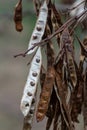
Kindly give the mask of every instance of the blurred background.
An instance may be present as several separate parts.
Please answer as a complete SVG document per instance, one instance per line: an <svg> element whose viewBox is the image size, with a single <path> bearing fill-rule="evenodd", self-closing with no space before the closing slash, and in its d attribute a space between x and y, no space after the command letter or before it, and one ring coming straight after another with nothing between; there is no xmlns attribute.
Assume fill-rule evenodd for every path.
<svg viewBox="0 0 87 130"><path fill-rule="evenodd" d="M28 43L35 24L36 16L34 12L32 0L24 0L23 3L23 22L24 28L22 32L21 33L17 32L16 32L14 23L13 18L14 11L14 7L17 2L17 0L0 0L0 130L22 130L23 116L21 112L20 111L20 103L24 86L26 81L29 70L29 67L27 66L28 60L29 62L29 57L24 58L20 57L19 57L15 59L13 56L18 53L23 52L27 49ZM43 122L38 124L35 122L32 130L40 130L40 129L44 130L45 127ZM80 29L76 32L79 32L78 34L80 35ZM82 130L82 124L80 127L81 129Z"/></svg>

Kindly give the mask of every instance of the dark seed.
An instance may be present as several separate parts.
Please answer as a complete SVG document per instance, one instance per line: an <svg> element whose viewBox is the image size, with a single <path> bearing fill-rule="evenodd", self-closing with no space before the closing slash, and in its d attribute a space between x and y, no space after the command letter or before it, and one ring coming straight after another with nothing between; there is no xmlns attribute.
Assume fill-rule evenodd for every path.
<svg viewBox="0 0 87 130"><path fill-rule="evenodd" d="M45 12L48 11L44 8L41 9Z"/></svg>
<svg viewBox="0 0 87 130"><path fill-rule="evenodd" d="M28 92L27 94L28 96L32 96L32 93Z"/></svg>
<svg viewBox="0 0 87 130"><path fill-rule="evenodd" d="M29 103L25 104L25 107L28 107L29 105Z"/></svg>
<svg viewBox="0 0 87 130"><path fill-rule="evenodd" d="M33 99L32 102L32 104L35 103L35 99Z"/></svg>
<svg viewBox="0 0 87 130"><path fill-rule="evenodd" d="M37 30L40 31L43 29L41 27L37 27Z"/></svg>
<svg viewBox="0 0 87 130"><path fill-rule="evenodd" d="M33 114L33 110L30 110L30 114Z"/></svg>
<svg viewBox="0 0 87 130"><path fill-rule="evenodd" d="M37 76L37 73L36 74L35 72L31 74L35 77Z"/></svg>
<svg viewBox="0 0 87 130"><path fill-rule="evenodd" d="M36 62L39 63L40 61L40 59L36 59Z"/></svg>
<svg viewBox="0 0 87 130"><path fill-rule="evenodd" d="M33 85L34 87L35 83L31 81L30 84L32 87Z"/></svg>
<svg viewBox="0 0 87 130"><path fill-rule="evenodd" d="M35 34L33 37L34 40L38 38L37 37Z"/></svg>

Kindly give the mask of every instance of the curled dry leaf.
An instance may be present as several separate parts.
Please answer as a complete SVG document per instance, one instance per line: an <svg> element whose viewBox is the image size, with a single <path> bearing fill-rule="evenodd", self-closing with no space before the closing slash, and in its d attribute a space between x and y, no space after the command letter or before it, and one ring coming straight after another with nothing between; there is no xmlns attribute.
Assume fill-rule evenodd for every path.
<svg viewBox="0 0 87 130"><path fill-rule="evenodd" d="M48 12L48 8L45 0L42 6L41 5L40 11L36 24L35 28L33 32L30 40L29 43L28 49L29 49L37 43L41 41L45 30L47 20ZM34 52L37 48L36 46L34 49L29 51L28 54L30 54ZM43 18L44 16L44 20Z"/></svg>
<svg viewBox="0 0 87 130"><path fill-rule="evenodd" d="M31 65L29 74L27 80L24 90L23 95L21 102L21 108L20 106L22 113L25 115L23 116L27 116L28 112L29 113L31 106L32 101L36 92L38 80L40 72L42 61L41 49L39 48L36 53L36 54L33 59Z"/></svg>
<svg viewBox="0 0 87 130"><path fill-rule="evenodd" d="M20 32L23 30L22 21L22 0L18 0L20 1L16 4L15 8L14 19L16 30Z"/></svg>

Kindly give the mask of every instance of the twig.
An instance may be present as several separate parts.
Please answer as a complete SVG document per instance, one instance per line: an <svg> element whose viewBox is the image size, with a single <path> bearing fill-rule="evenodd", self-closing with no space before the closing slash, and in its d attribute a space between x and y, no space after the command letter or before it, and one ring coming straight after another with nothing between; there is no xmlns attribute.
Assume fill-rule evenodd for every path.
<svg viewBox="0 0 87 130"><path fill-rule="evenodd" d="M79 6L85 2L85 0L75 6L71 8L67 8L67 11L71 11L75 9Z"/></svg>
<svg viewBox="0 0 87 130"><path fill-rule="evenodd" d="M58 30L48 37L41 41L35 44L29 49L23 53L21 53L17 55L14 56L15 58L19 56L21 56L25 57L27 53L31 50L32 50L37 46L42 46L43 44L47 44L45 43L54 37L59 33L63 31L66 27L69 28L73 23L77 24L79 19L87 13L87 9L85 9L84 12L83 12L78 16L73 17L75 18L71 18L61 26Z"/></svg>

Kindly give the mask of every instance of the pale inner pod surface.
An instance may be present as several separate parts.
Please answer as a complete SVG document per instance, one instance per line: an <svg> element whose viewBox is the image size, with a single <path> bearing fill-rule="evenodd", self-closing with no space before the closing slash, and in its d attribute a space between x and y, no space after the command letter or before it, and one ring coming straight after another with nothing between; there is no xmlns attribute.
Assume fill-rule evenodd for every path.
<svg viewBox="0 0 87 130"><path fill-rule="evenodd" d="M36 54L33 59L31 65L29 74L27 80L24 90L23 95L21 102L21 107L20 108L24 116L27 116L28 112L30 111L31 105L33 99L37 88L38 80L40 72L40 70L42 62L41 48L39 47L36 53Z"/></svg>
<svg viewBox="0 0 87 130"><path fill-rule="evenodd" d="M40 11L36 24L35 28L33 32L30 40L29 43L28 49L29 49L35 44L41 41L43 35L45 30L46 24L48 13L48 8L45 0L42 6L41 5ZM34 52L37 48L36 46L34 49L29 51L28 54L30 54Z"/></svg>

